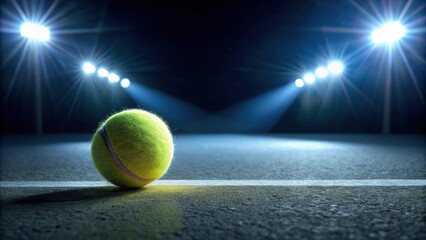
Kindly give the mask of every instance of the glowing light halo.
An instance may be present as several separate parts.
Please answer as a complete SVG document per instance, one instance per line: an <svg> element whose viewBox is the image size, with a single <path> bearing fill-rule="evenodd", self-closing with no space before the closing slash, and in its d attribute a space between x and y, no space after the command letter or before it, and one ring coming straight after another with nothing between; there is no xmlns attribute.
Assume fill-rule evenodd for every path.
<svg viewBox="0 0 426 240"><path fill-rule="evenodd" d="M344 67L343 63L342 63L339 61L332 61L328 64L327 68L330 73L335 75L337 74L341 74L343 71Z"/></svg>
<svg viewBox="0 0 426 240"><path fill-rule="evenodd" d="M377 29L372 32L371 37L372 41L377 44L391 44L399 40L404 37L406 32L406 28L399 22L389 22Z"/></svg>
<svg viewBox="0 0 426 240"><path fill-rule="evenodd" d="M110 73L108 76L108 80L113 83L116 83L120 81L120 77L116 74L114 73Z"/></svg>
<svg viewBox="0 0 426 240"><path fill-rule="evenodd" d="M324 67L319 67L315 70L315 74L318 78L323 79L321 78L326 78L328 75L328 70Z"/></svg>
<svg viewBox="0 0 426 240"><path fill-rule="evenodd" d="M20 28L20 32L21 36L30 39L32 39L45 42L45 41L49 41L50 37L50 32L49 28L39 24L28 22L26 22L22 24Z"/></svg>
<svg viewBox="0 0 426 240"><path fill-rule="evenodd" d="M86 62L82 65L84 66L82 67L84 72L87 74L91 74L95 72L96 71L96 67L91 63L90 62Z"/></svg>
<svg viewBox="0 0 426 240"><path fill-rule="evenodd" d="M130 85L130 80L127 78L123 78L120 82L121 87L124 88L128 88Z"/></svg>
<svg viewBox="0 0 426 240"><path fill-rule="evenodd" d="M315 82L316 80L316 78L314 74L310 73L306 73L303 78L304 82L308 84L311 84Z"/></svg>
<svg viewBox="0 0 426 240"><path fill-rule="evenodd" d="M97 72L98 76L102 78L108 77L109 73L105 68L99 68Z"/></svg>
<svg viewBox="0 0 426 240"><path fill-rule="evenodd" d="M295 82L296 87L301 88L305 85L305 83L302 79L298 78L300 79L296 79Z"/></svg>

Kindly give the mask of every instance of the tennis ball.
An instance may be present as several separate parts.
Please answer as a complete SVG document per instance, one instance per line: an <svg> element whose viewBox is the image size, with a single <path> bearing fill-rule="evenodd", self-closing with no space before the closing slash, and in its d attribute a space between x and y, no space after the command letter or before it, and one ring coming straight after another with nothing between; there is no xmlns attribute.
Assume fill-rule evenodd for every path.
<svg viewBox="0 0 426 240"><path fill-rule="evenodd" d="M92 158L97 169L104 178L110 182L120 187L131 188L142 187L159 178L166 172L170 165L173 157L174 150L173 137L166 123L159 117L149 112L138 109L131 109L122 111L113 115L100 124L100 126L95 133L92 140L91 150Z"/></svg>

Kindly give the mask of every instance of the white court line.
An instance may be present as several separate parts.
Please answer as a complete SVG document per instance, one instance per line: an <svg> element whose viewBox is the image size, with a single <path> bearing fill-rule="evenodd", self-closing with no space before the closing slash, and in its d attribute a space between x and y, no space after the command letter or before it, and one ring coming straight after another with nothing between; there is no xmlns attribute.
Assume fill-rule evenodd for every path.
<svg viewBox="0 0 426 240"><path fill-rule="evenodd" d="M324 187L331 186L353 187L362 186L394 186L398 187L421 186L426 186L426 179L365 179L361 180L158 180L148 185L151 186L326 186ZM104 181L0 181L0 188L18 188L22 187L29 188L67 188L90 187L96 187L113 186L109 183Z"/></svg>

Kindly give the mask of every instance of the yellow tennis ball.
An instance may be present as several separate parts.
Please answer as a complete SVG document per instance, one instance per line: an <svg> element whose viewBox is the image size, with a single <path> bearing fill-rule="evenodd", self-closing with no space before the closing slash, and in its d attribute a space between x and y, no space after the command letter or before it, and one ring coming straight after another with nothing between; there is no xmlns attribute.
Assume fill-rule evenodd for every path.
<svg viewBox="0 0 426 240"><path fill-rule="evenodd" d="M93 137L91 148L92 158L97 169L104 178L115 185L128 188L142 187L159 178L166 172L170 165L173 157L174 150L173 137L166 123L156 115L146 111L138 109L133 109L120 112L113 115L103 122L96 132Z"/></svg>

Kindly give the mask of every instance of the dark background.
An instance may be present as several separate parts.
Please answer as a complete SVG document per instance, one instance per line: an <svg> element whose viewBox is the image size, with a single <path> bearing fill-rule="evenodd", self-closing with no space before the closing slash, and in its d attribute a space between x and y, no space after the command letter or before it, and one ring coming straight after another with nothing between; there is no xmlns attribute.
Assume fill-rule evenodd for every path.
<svg viewBox="0 0 426 240"><path fill-rule="evenodd" d="M369 51L369 35L375 24L351 2L339 0L260 1L165 1L59 1L49 26L52 32L52 41L47 45L37 46L43 60L42 85L44 128L45 133L70 133L93 132L99 121L113 112L124 108L141 107L150 110L150 106L141 105L129 96L121 87L98 83L81 73L81 66L84 61L89 60L118 70L121 76L128 77L134 82L184 101L202 109L210 116L235 105L293 82L308 70L314 70L316 66L330 58L340 58L346 63L344 78L303 88L299 96L280 117L278 122L265 132L308 132L377 133L382 129L386 72L383 67L389 61L379 48ZM2 133L34 133L34 75L30 57L24 56L22 66L18 69L22 48L16 47L24 41L17 32L10 32L14 27L18 30L22 21L12 1L2 1L1 59ZM392 56L391 120L391 133L422 133L426 132L425 95L425 78L424 57L425 51L424 32L416 32L403 40L413 51L403 50L416 80L411 77L399 53ZM406 18L413 28L425 28L425 12L422 1L414 1L410 9L416 13ZM39 1L23 2L17 1L24 11L31 12L40 7L40 12L45 12L54 1ZM400 10L406 1L376 1L377 9L385 11L389 4ZM205 126L194 130L172 126L175 132L210 132L209 124L215 124L208 120ZM342 33L321 31L322 27L353 29ZM355 1L374 15L373 9L364 1ZM233 132L228 128L215 128L215 132ZM420 86L416 92L414 81ZM365 47L367 51L355 52ZM424 59L419 59L413 52Z"/></svg>

